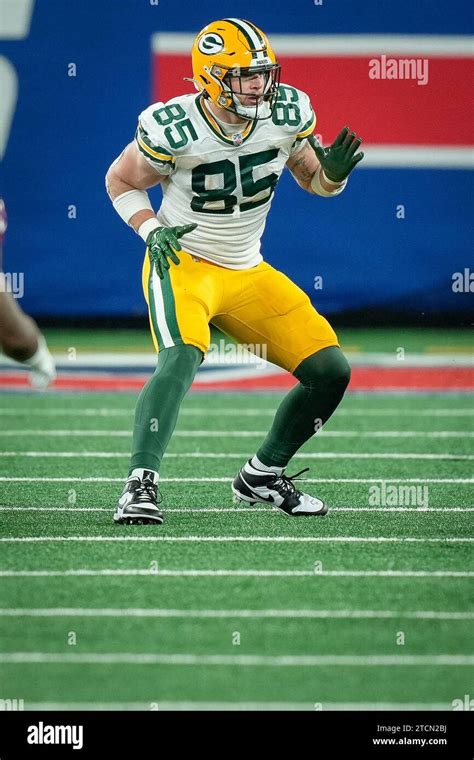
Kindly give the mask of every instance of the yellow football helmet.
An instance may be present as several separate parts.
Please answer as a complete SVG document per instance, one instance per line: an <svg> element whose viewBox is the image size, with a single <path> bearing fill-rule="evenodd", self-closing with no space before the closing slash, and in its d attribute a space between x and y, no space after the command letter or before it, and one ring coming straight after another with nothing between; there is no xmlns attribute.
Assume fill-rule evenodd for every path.
<svg viewBox="0 0 474 760"><path fill-rule="evenodd" d="M233 112L244 118L253 120L270 118L276 103L278 92L280 68L273 50L265 34L249 21L235 18L230 18L210 23L198 33L193 45L192 52L193 82L198 90L220 107ZM242 94L242 77L255 73L264 74L264 91L260 102L256 101L254 106L244 106L236 95ZM240 90L232 90L230 77L239 78Z"/></svg>

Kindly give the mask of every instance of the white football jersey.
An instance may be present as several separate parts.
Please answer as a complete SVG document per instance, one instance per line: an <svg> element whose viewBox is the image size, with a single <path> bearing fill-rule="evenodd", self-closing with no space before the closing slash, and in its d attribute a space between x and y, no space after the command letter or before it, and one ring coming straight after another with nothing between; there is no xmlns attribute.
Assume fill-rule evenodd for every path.
<svg viewBox="0 0 474 760"><path fill-rule="evenodd" d="M169 227L193 223L199 225L182 239L183 248L190 253L229 268L246 269L261 262L260 243L275 187L289 157L301 149L306 137L314 131L316 118L308 96L295 88L282 84L272 118L248 123L243 131L228 135L209 111L201 94L190 94L176 97L166 103L155 103L141 113L135 139L136 147L157 172L167 176L162 183L163 199L157 217L162 225Z"/></svg>

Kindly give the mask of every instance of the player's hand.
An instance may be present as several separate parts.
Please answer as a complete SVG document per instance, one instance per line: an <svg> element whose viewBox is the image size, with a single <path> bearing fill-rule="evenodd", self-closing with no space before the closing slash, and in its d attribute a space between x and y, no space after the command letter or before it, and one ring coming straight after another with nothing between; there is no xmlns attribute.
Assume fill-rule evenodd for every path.
<svg viewBox="0 0 474 760"><path fill-rule="evenodd" d="M350 132L348 127L344 127L338 135L330 147L325 148L319 144L312 134L308 139L328 179L335 182L341 182L346 179L355 166L365 156L362 152L356 153L362 141L354 132Z"/></svg>
<svg viewBox="0 0 474 760"><path fill-rule="evenodd" d="M179 238L195 229L198 225L195 222L190 224L168 228L166 227L159 227L151 231L146 240L146 245L152 262L160 279L164 277L165 270L170 268L169 258L178 266L180 262L177 253L182 250L179 240Z"/></svg>

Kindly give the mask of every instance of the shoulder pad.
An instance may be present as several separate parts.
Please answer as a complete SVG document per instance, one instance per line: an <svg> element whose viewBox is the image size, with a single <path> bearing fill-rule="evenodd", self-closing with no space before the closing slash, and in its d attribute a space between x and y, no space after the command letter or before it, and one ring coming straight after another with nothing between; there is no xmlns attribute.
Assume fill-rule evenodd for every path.
<svg viewBox="0 0 474 760"><path fill-rule="evenodd" d="M272 117L275 124L287 127L287 131L293 135L295 141L302 140L313 132L316 126L316 116L311 104L309 97L305 92L286 84L281 84L279 88L279 93L277 102Z"/></svg>
<svg viewBox="0 0 474 760"><path fill-rule="evenodd" d="M138 124L135 136L135 141L139 150L146 159L161 173L168 173L172 170L175 159L172 151L166 139L163 123L160 123L160 113L165 114L165 104L159 102L151 105L139 115Z"/></svg>
<svg viewBox="0 0 474 760"><path fill-rule="evenodd" d="M188 114L190 105L194 102L194 95L185 95L174 98L166 103L158 102L151 105L140 114L135 138L137 146L146 159L155 165L161 173L163 168L167 174L173 167L175 157L189 142L197 139L197 134Z"/></svg>

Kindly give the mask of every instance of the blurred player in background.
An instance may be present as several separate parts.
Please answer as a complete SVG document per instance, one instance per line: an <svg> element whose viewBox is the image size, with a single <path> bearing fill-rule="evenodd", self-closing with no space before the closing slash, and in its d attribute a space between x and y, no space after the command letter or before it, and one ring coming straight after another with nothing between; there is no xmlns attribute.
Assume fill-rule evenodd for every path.
<svg viewBox="0 0 474 760"><path fill-rule="evenodd" d="M30 368L29 378L31 386L37 390L44 390L52 383L56 376L54 361L49 351L44 337L34 320L23 311L10 291L5 275L0 268L0 347L8 357ZM2 260L3 240L7 226L6 210L4 202L0 197L0 265Z"/></svg>
<svg viewBox="0 0 474 760"><path fill-rule="evenodd" d="M281 402L270 430L254 456L242 468L231 485L236 501L270 504L292 517L326 515L327 507L321 499L298 490L284 471L291 457L335 411L349 382L350 370L331 325L314 308L308 296L286 276L262 260L260 241L276 184L286 165L302 190L325 197L337 196L344 190L349 173L364 156L358 150L361 140L345 126L331 146L325 149L312 137L317 122L308 95L292 86L279 84L280 67L266 35L249 21L231 18L210 23L197 36L192 51L193 81L199 93L175 97L166 104L155 103L140 114L136 137L107 171L106 185L116 211L144 240L147 247L143 272L143 285L149 308L152 336L158 355L157 369L140 394L136 409L130 472L113 519L120 523L161 523L164 517L157 503L158 468L173 431L181 403L210 344L210 322L240 343L264 347L266 359L293 374L300 381ZM163 201L157 215L145 190L158 184L163 188ZM298 242L306 231L294 229L294 248L287 251L288 257L298 258ZM292 224L292 219L281 219L281 224ZM184 236L185 250L181 249L180 237Z"/></svg>

